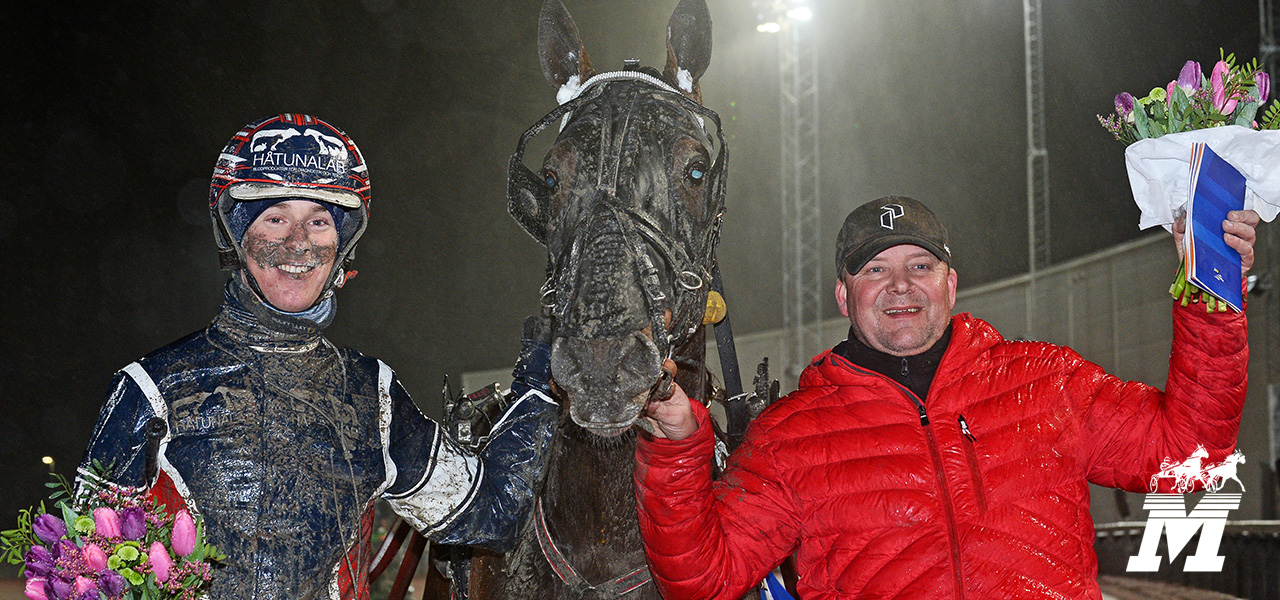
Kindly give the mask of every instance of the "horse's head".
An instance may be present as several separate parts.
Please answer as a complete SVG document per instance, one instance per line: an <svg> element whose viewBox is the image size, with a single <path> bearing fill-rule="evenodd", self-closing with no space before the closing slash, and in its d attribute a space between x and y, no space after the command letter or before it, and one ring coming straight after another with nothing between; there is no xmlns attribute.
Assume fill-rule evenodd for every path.
<svg viewBox="0 0 1280 600"><path fill-rule="evenodd" d="M520 225L548 249L548 278L542 290L543 305L553 318L552 376L567 398L572 421L594 433L608 437L623 432L636 421L673 350L698 332L705 311L721 217L727 153L715 113L701 106L698 80L710 60L710 20L704 0L682 0L669 21L668 60L664 73L629 62L625 71L595 73L573 22L560 0L546 0L540 17L539 52L545 76L559 89L560 106L524 134L509 166L509 209ZM561 126L559 135L536 173L522 162L527 141L553 122ZM715 124L718 143L714 143L705 127Z"/></svg>

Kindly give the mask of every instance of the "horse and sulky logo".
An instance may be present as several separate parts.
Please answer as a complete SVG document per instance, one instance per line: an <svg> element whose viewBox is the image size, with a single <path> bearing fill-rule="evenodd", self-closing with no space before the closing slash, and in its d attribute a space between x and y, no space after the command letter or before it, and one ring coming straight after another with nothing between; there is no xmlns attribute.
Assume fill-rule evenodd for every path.
<svg viewBox="0 0 1280 600"><path fill-rule="evenodd" d="M1143 507L1149 514L1138 554L1130 557L1126 570L1130 572L1156 572L1163 558L1157 553L1161 534L1167 538L1170 563L1179 555L1199 530L1200 538L1194 555L1188 555L1184 565L1184 572L1218 572L1222 570L1225 557L1218 554L1229 511L1238 509L1245 486L1237 476L1237 465L1245 462L1244 456L1238 449L1218 464L1202 465L1209 453L1200 445L1186 460L1176 464L1167 457L1161 464L1160 471L1152 475ZM1199 487L1209 491L1188 514L1185 508L1184 495ZM1219 493L1229 479L1239 484L1241 493ZM1155 493L1162 480L1168 481L1175 493Z"/></svg>

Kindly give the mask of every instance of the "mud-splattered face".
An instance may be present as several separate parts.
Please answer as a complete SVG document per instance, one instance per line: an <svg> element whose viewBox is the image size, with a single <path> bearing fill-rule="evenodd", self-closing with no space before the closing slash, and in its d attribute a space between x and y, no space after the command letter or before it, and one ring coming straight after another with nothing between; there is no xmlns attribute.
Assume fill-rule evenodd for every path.
<svg viewBox="0 0 1280 600"><path fill-rule="evenodd" d="M284 312L297 312L308 309L316 302L334 266L338 247L338 234L331 215L322 204L306 200L288 200L277 203L263 212L246 231L243 242L249 275L253 277L268 303Z"/></svg>

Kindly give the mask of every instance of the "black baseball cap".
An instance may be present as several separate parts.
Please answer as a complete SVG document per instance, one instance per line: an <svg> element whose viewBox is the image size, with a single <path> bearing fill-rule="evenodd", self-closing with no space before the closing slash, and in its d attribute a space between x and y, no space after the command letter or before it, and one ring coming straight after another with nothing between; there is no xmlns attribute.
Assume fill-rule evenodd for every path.
<svg viewBox="0 0 1280 600"><path fill-rule="evenodd" d="M855 273L870 260L884 250L897 245L910 244L925 248L944 262L951 263L946 230L936 216L926 205L912 198L901 196L885 196L863 204L851 211L844 221L836 241L837 276L845 271Z"/></svg>

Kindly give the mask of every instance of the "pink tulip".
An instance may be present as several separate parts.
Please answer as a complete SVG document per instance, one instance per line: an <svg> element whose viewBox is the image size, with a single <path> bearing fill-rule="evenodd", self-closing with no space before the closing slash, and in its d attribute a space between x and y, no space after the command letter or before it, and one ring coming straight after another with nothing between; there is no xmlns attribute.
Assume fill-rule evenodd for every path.
<svg viewBox="0 0 1280 600"><path fill-rule="evenodd" d="M157 541L152 543L149 550L149 561L157 581L164 583L169 577L169 573L172 562L167 550L161 542Z"/></svg>
<svg viewBox="0 0 1280 600"><path fill-rule="evenodd" d="M1166 106L1172 106L1174 99L1174 91L1177 86L1177 80L1173 81L1170 81L1166 88Z"/></svg>
<svg viewBox="0 0 1280 600"><path fill-rule="evenodd" d="M1263 71L1259 70L1254 73L1255 84L1256 83L1259 96L1258 101L1260 105L1268 100L1270 84L1269 75Z"/></svg>
<svg viewBox="0 0 1280 600"><path fill-rule="evenodd" d="M117 513L112 509L107 507L101 507L93 510L93 515L95 523L95 530L99 534L109 538L117 538L121 537L119 517Z"/></svg>
<svg viewBox="0 0 1280 600"><path fill-rule="evenodd" d="M1225 61L1220 61L1215 65L1210 78L1213 106L1220 113L1224 115L1228 115L1233 112L1238 100L1233 97L1228 97L1225 85L1225 81L1230 69Z"/></svg>
<svg viewBox="0 0 1280 600"><path fill-rule="evenodd" d="M45 591L45 585L48 578L42 577L32 577L27 579L25 586L24 593L27 598L31 600L49 600Z"/></svg>
<svg viewBox="0 0 1280 600"><path fill-rule="evenodd" d="M93 579L82 576L77 576L74 582L74 594L78 597L91 590L95 592L97 591L97 586Z"/></svg>
<svg viewBox="0 0 1280 600"><path fill-rule="evenodd" d="M82 551L82 556L86 564L92 571L97 572L107 568L108 557L100 547L95 544L90 543L85 545Z"/></svg>
<svg viewBox="0 0 1280 600"><path fill-rule="evenodd" d="M172 532L172 545L175 552L178 556L186 557L192 553L194 549L196 536L196 530L194 522L189 512L185 509L181 509L176 515Z"/></svg>

